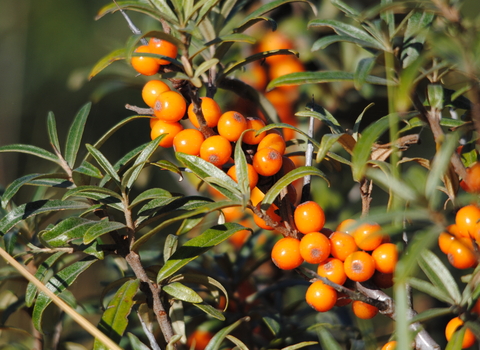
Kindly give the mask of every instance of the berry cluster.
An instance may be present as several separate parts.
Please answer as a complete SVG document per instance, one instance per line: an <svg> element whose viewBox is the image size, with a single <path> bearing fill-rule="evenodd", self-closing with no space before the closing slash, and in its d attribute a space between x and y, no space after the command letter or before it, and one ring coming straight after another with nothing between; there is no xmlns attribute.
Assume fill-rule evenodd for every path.
<svg viewBox="0 0 480 350"><path fill-rule="evenodd" d="M161 39L155 38L151 38L148 43L148 45L142 45L135 49L135 53L141 53L161 55L174 59L176 58L178 52L177 47L173 44L167 41ZM159 71L160 67L171 63L168 60L146 56L134 56L131 60L131 64L136 71L142 75L151 76L155 74Z"/></svg>
<svg viewBox="0 0 480 350"><path fill-rule="evenodd" d="M297 228L303 235L301 239L286 237L279 240L272 249L272 261L280 268L286 270L297 268L304 262L317 265L317 274L338 285L343 285L351 282L364 282L371 279L381 288L389 288L392 284L392 277L398 257L397 245L388 242L388 237L382 234L380 225L369 223L358 224L352 219L346 220L339 225L335 232L324 228L325 216L322 208L316 202L308 201L297 206L294 212L294 222ZM336 305L341 306L349 304L351 300L320 280L317 280L310 285L306 293L306 302L316 310L322 312L328 311ZM367 319L374 317L378 312L378 308L362 301L357 300L352 303L352 308L355 315L360 318Z"/></svg>

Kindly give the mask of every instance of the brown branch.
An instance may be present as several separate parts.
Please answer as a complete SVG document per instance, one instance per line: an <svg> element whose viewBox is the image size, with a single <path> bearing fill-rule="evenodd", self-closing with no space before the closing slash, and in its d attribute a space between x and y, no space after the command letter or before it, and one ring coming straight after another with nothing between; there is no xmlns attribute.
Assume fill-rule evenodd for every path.
<svg viewBox="0 0 480 350"><path fill-rule="evenodd" d="M143 108L135 106L128 104L126 104L125 107L128 111L129 110L133 111L140 115L154 115L153 108Z"/></svg>

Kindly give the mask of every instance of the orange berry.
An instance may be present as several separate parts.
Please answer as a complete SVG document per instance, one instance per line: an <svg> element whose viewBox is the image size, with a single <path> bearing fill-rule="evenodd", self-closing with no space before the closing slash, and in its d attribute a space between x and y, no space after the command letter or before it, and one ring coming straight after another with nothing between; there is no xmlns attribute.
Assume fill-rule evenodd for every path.
<svg viewBox="0 0 480 350"><path fill-rule="evenodd" d="M396 245L391 243L383 243L372 252L372 257L375 262L375 266L376 270L385 273L393 273L395 269L396 264L398 260L398 253Z"/></svg>
<svg viewBox="0 0 480 350"><path fill-rule="evenodd" d="M448 322L445 330L445 334L447 341L450 341L457 329L463 326L465 324L464 323L459 317L455 317ZM470 347L475 343L476 339L474 334L471 330L467 328L464 333L462 345L462 349L464 349Z"/></svg>
<svg viewBox="0 0 480 350"><path fill-rule="evenodd" d="M381 233L381 228L379 224L363 223L352 232L352 236L354 237L356 243L359 248L367 251L371 251L375 249L382 243L383 237Z"/></svg>
<svg viewBox="0 0 480 350"><path fill-rule="evenodd" d="M244 134L242 141L247 144L252 145L256 145L260 143L262 139L266 136L266 132L263 132L256 136L255 135L257 131L264 127L265 127L265 123L260 119L256 118L247 118L247 129L254 129L253 131L249 131Z"/></svg>
<svg viewBox="0 0 480 350"><path fill-rule="evenodd" d="M256 185L258 182L258 175L253 166L249 164L247 164L247 172L251 191L252 189L256 187ZM227 175L229 175L234 181L238 183L236 172L236 166L234 165L227 171Z"/></svg>
<svg viewBox="0 0 480 350"><path fill-rule="evenodd" d="M466 169L467 173L467 174L464 180L465 184L467 188L466 190L467 192L476 193L480 193L480 163L476 162L468 168Z"/></svg>
<svg viewBox="0 0 480 350"><path fill-rule="evenodd" d="M142 90L142 97L144 101L148 106L153 108L155 104L156 98L162 93L170 90L169 86L167 84L160 80L149 80L144 86Z"/></svg>
<svg viewBox="0 0 480 350"><path fill-rule="evenodd" d="M200 154L200 148L205 139L202 133L196 129L186 129L181 131L174 137L173 144L175 151L197 156Z"/></svg>
<svg viewBox="0 0 480 350"><path fill-rule="evenodd" d="M241 135L247 128L247 121L245 117L241 114L237 112L233 111L229 111L222 114L218 121L217 127L218 133L226 138L230 141L235 142L239 139Z"/></svg>
<svg viewBox="0 0 480 350"><path fill-rule="evenodd" d="M201 109L205 120L208 127L212 128L216 126L222 114L220 107L216 101L211 98L207 97L201 97ZM190 122L197 128L201 128L199 123L196 115L194 111L194 105L193 103L188 106L188 115Z"/></svg>
<svg viewBox="0 0 480 350"><path fill-rule="evenodd" d="M438 244L440 249L444 254L448 254L451 245L457 238L449 232L441 232L438 238Z"/></svg>
<svg viewBox="0 0 480 350"><path fill-rule="evenodd" d="M151 52L152 53L162 55L174 59L177 57L178 50L176 46L172 43L168 41L161 39L151 37L149 41L148 46ZM159 65L167 65L171 63L167 60L161 59L155 59Z"/></svg>
<svg viewBox="0 0 480 350"><path fill-rule="evenodd" d="M222 136L218 135L214 135L206 139L202 144L200 150L200 154L201 158L219 167L228 162L230 158L232 152L232 148L230 143L227 139Z"/></svg>
<svg viewBox="0 0 480 350"><path fill-rule="evenodd" d="M250 199L253 205L256 206L262 201L265 196L265 194L257 187L253 188L250 195Z"/></svg>
<svg viewBox="0 0 480 350"><path fill-rule="evenodd" d="M356 220L352 219L348 218L350 219L343 220L337 227L335 231L351 234L353 233L353 230L350 228L356 224Z"/></svg>
<svg viewBox="0 0 480 350"><path fill-rule="evenodd" d="M314 264L318 264L326 260L330 254L330 241L326 236L319 232L311 232L302 237L300 244L300 252L304 260L309 263Z"/></svg>
<svg viewBox="0 0 480 350"><path fill-rule="evenodd" d="M239 73L239 79L258 90L263 90L267 83L267 73L264 67L256 61L246 66L246 71Z"/></svg>
<svg viewBox="0 0 480 350"><path fill-rule="evenodd" d="M271 205L266 211L265 214L270 217L271 220L277 223L281 221L281 217L277 214L276 215L275 210L279 209L274 205ZM253 216L254 221L256 225L263 229L268 230L272 230L275 228L273 227L268 225L265 220L260 217L254 213Z"/></svg>
<svg viewBox="0 0 480 350"><path fill-rule="evenodd" d="M267 148L275 149L276 150L281 154L283 155L285 153L286 145L284 138L280 135L275 133L270 133L272 134L267 134L259 143L257 148L257 152L262 149Z"/></svg>
<svg viewBox="0 0 480 350"><path fill-rule="evenodd" d="M244 214L240 206L233 206L231 207L222 208L222 211L226 222L233 222L243 217Z"/></svg>
<svg viewBox="0 0 480 350"><path fill-rule="evenodd" d="M381 349L382 350L395 350L397 345L397 342L395 341L390 341L386 343Z"/></svg>
<svg viewBox="0 0 480 350"><path fill-rule="evenodd" d="M151 132L151 138L152 140L161 135L166 134L163 138L159 143L159 145L165 148L173 147L173 141L175 137L179 132L183 130L183 126L178 122L169 123L162 120L157 120L153 125Z"/></svg>
<svg viewBox="0 0 480 350"><path fill-rule="evenodd" d="M153 75L157 73L160 65L156 62L155 58L143 56L135 56L131 58L131 64L134 69L139 73L143 75L149 76ZM151 53L151 52L147 45L143 45L136 48L134 52L139 53Z"/></svg>
<svg viewBox="0 0 480 350"><path fill-rule="evenodd" d="M382 289L387 289L393 286L394 283L393 278L393 273L386 274L378 271L375 271L375 272L372 278L373 281L376 286Z"/></svg>
<svg viewBox="0 0 480 350"><path fill-rule="evenodd" d="M358 300L354 300L352 304L352 308L353 312L358 318L363 319L370 319L374 317L379 312L378 308L374 306L364 302Z"/></svg>
<svg viewBox="0 0 480 350"><path fill-rule="evenodd" d="M179 92L170 90L160 94L157 98L153 107L154 114L158 119L163 120L169 122L175 122L181 120L185 114L186 110L186 102L183 96Z"/></svg>
<svg viewBox="0 0 480 350"><path fill-rule="evenodd" d="M459 209L456 215L455 220L457 226L461 236L466 237L474 237L475 232L474 231L475 226L480 220L480 208L475 205L470 204Z"/></svg>
<svg viewBox="0 0 480 350"><path fill-rule="evenodd" d="M318 232L322 229L325 224L325 214L323 211L322 207L313 201L306 201L297 206L293 214L295 225L300 232L306 234L312 232Z"/></svg>
<svg viewBox="0 0 480 350"><path fill-rule="evenodd" d="M207 346L209 342L213 337L212 333L208 331L199 329L197 329L188 337L187 342L187 344L190 349L192 349L192 345L194 350L204 350Z"/></svg>
<svg viewBox="0 0 480 350"><path fill-rule="evenodd" d="M265 148L257 151L253 158L253 167L257 173L263 176L273 176L281 169L283 162L282 156L277 150L269 148Z"/></svg>
<svg viewBox="0 0 480 350"><path fill-rule="evenodd" d="M469 238L456 238L451 244L448 251L447 255L448 259L452 266L459 269L466 269L474 266L477 262L477 258L475 253L471 242Z"/></svg>
<svg viewBox="0 0 480 350"><path fill-rule="evenodd" d="M317 273L318 275L329 279L330 281L340 285L344 284L347 278L344 269L344 265L342 261L336 258L329 258L324 261L320 263L317 269Z"/></svg>
<svg viewBox="0 0 480 350"><path fill-rule="evenodd" d="M336 258L340 259L341 261L345 261L346 258L352 253L358 250L358 248L353 237L346 233L340 232L335 232L330 236L331 246L331 255Z"/></svg>
<svg viewBox="0 0 480 350"><path fill-rule="evenodd" d="M296 268L303 263L303 259L300 253L300 241L294 238L290 237L285 237L277 241L274 246L271 253L272 260L275 265L279 268L283 270L291 270Z"/></svg>
<svg viewBox="0 0 480 350"><path fill-rule="evenodd" d="M240 249L244 244L247 240L251 233L252 232L246 229L245 230L241 230L235 233L229 237L229 241L235 248Z"/></svg>
<svg viewBox="0 0 480 350"><path fill-rule="evenodd" d="M321 281L314 281L308 288L306 292L306 302L313 308L317 311L322 312L328 311L334 307L337 300L337 292L331 287L325 284Z"/></svg>
<svg viewBox="0 0 480 350"><path fill-rule="evenodd" d="M475 304L471 310L471 312L475 313L479 315L480 315L480 298L478 299L477 300Z"/></svg>
<svg viewBox="0 0 480 350"><path fill-rule="evenodd" d="M364 282L372 277L375 271L375 262L371 255L363 251L357 251L352 253L345 259L344 263L344 267L347 277L354 281L360 282Z"/></svg>
<svg viewBox="0 0 480 350"><path fill-rule="evenodd" d="M284 34L278 31L273 31L265 34L260 42L258 46L258 52L268 51L282 49L293 49L293 44L291 40L287 38ZM266 57L266 61L271 64L275 63L280 62L285 59L286 55L276 55L272 56Z"/></svg>
<svg viewBox="0 0 480 350"><path fill-rule="evenodd" d="M269 74L271 80L275 79L288 74L294 73L301 72L305 71L305 68L303 64L297 57L293 56L288 56L279 62L275 62L275 64L270 66ZM288 91L298 89L298 86L282 86L277 88Z"/></svg>

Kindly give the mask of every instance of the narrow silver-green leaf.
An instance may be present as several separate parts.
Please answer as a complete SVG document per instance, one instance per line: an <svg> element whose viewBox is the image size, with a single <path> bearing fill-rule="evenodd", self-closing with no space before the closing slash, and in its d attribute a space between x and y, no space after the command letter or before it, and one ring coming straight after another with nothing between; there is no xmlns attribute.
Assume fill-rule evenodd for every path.
<svg viewBox="0 0 480 350"><path fill-rule="evenodd" d="M139 194L130 204L129 209L131 209L138 204L146 200L148 200L160 198L172 198L172 194L166 190L165 190L161 188L151 188Z"/></svg>
<svg viewBox="0 0 480 350"><path fill-rule="evenodd" d="M327 326L320 325L320 326L316 328L316 329L322 348L332 350L341 350L342 348L340 345L335 339L326 327Z"/></svg>
<svg viewBox="0 0 480 350"><path fill-rule="evenodd" d="M75 188L74 188L66 192L62 198L62 200L65 200L73 196L75 196L81 193L82 192L97 193L102 195L106 195L117 199L122 202L122 199L121 195L114 191L107 188L95 186L80 186Z"/></svg>
<svg viewBox="0 0 480 350"><path fill-rule="evenodd" d="M155 151L158 148L160 140L163 135L161 135L147 144L135 161L132 168L135 168L129 176L126 182L123 179L122 184L127 188L131 188L131 187L138 177L144 166L146 161L148 161L151 156Z"/></svg>
<svg viewBox="0 0 480 350"><path fill-rule="evenodd" d="M157 283L161 283L161 282L175 273L185 265L210 249L224 241L237 232L245 229L245 227L235 223L226 223L223 225L214 226L188 241L180 247L175 252L160 270L157 275Z"/></svg>
<svg viewBox="0 0 480 350"><path fill-rule="evenodd" d="M65 210L81 210L89 208L89 205L85 203L72 201L50 200L38 200L40 201L31 202L18 206L3 217L0 221L0 237L5 234L18 223L30 217L49 212Z"/></svg>
<svg viewBox="0 0 480 350"><path fill-rule="evenodd" d="M330 129L332 133L337 134L341 134L345 132L345 131L341 126L337 120L331 115L329 111L320 106L315 105L314 109L309 111L297 112L295 115L298 117L312 117L321 121L325 123Z"/></svg>
<svg viewBox="0 0 480 350"><path fill-rule="evenodd" d="M219 63L219 61L217 58L213 58L209 60L204 62L198 66L195 70L194 74L194 78L198 78L204 73L208 70L213 67Z"/></svg>
<svg viewBox="0 0 480 350"><path fill-rule="evenodd" d="M362 40L358 39L349 35L332 35L323 37L315 41L312 46L311 50L312 52L324 49L330 45L337 42L347 42L355 44L363 48L367 48L378 49L376 44ZM372 51L374 50L369 50ZM373 51L376 52L378 51Z"/></svg>
<svg viewBox="0 0 480 350"><path fill-rule="evenodd" d="M105 234L113 231L120 230L126 227L125 224L118 222L114 221L110 221L105 219L98 222L94 225L89 228L85 233L83 239L84 244L88 244L92 242L99 237Z"/></svg>
<svg viewBox="0 0 480 350"><path fill-rule="evenodd" d="M87 149L89 152L106 173L118 182L120 182L120 178L119 176L111 164L105 156L97 149L89 144L86 144Z"/></svg>
<svg viewBox="0 0 480 350"><path fill-rule="evenodd" d="M403 68L407 67L418 58L422 51L426 37L427 32L426 30L431 24L435 17L435 13L428 11L416 11L407 19L407 25L404 36L403 50L401 56Z"/></svg>
<svg viewBox="0 0 480 350"><path fill-rule="evenodd" d="M375 64L376 58L377 57L369 57L360 60L357 65L357 67L354 74L354 85L357 90L361 89L365 83L369 75Z"/></svg>
<svg viewBox="0 0 480 350"><path fill-rule="evenodd" d="M225 317L223 313L214 307L208 304L197 303L193 304L191 304L198 308L204 312L208 315L217 319L221 321L225 321Z"/></svg>
<svg viewBox="0 0 480 350"><path fill-rule="evenodd" d="M137 279L128 281L121 286L109 303L98 325L98 328L111 339L117 343L120 343L122 336L128 325L128 317L134 305L134 298L139 289L140 283L140 279ZM95 339L93 350L108 350L108 347L103 344L102 342Z"/></svg>
<svg viewBox="0 0 480 350"><path fill-rule="evenodd" d="M209 14L212 9L219 1L220 0L206 0L204 1L199 1L194 7L194 11L196 11L200 9L198 17L196 21L197 25Z"/></svg>
<svg viewBox="0 0 480 350"><path fill-rule="evenodd" d="M418 193L402 179L394 177L391 172L390 164L385 162L375 161L369 161L368 164L373 164L379 168L372 168L368 167L364 173L369 179L373 180L375 184L384 189L386 192L394 194L406 201L410 202L414 202L419 199Z"/></svg>
<svg viewBox="0 0 480 350"><path fill-rule="evenodd" d="M65 159L69 166L73 169L75 162L78 152L83 134L86 121L91 108L91 103L87 103L80 109L75 118L69 130L66 141L65 148Z"/></svg>
<svg viewBox="0 0 480 350"><path fill-rule="evenodd" d="M70 217L61 221L53 227L47 230L40 232L39 237L41 241L45 246L54 248L59 247L63 247L68 246L69 242L76 239L83 239L83 237L89 228L95 225L98 221L89 220L84 218L76 217Z"/></svg>
<svg viewBox="0 0 480 350"><path fill-rule="evenodd" d="M410 320L411 323L420 322L424 322L434 318L447 315L452 313L452 309L450 308L431 308L433 309L428 309L418 314Z"/></svg>
<svg viewBox="0 0 480 350"><path fill-rule="evenodd" d="M245 154L242 148L242 141L246 131L244 131L236 143L234 153L235 168L237 181L239 185L240 190L242 194L245 199L249 197L250 191L250 185L248 173L248 167Z"/></svg>
<svg viewBox="0 0 480 350"><path fill-rule="evenodd" d="M175 298L179 300L191 303L200 303L204 300L192 289L179 282L174 282L163 286L162 288L166 293Z"/></svg>
<svg viewBox="0 0 480 350"><path fill-rule="evenodd" d="M90 80L99 73L107 67L112 63L119 60L124 60L126 56L125 54L125 50L126 49L122 48L113 51L108 54L98 61L92 69L89 74L89 80Z"/></svg>
<svg viewBox="0 0 480 350"><path fill-rule="evenodd" d="M27 183L41 175L41 174L36 173L38 174L34 174L26 175L17 179L10 184L8 186L1 197L1 207L5 209L10 200L18 191L23 185Z"/></svg>
<svg viewBox="0 0 480 350"><path fill-rule="evenodd" d="M49 138L50 142L55 149L60 153L61 152L56 125L55 117L52 111L51 113L51 110L48 114L47 119L47 125Z"/></svg>
<svg viewBox="0 0 480 350"><path fill-rule="evenodd" d="M83 161L81 165L74 169L73 168L73 172L75 172L92 177L96 178L101 179L103 176L100 170L92 164L86 161Z"/></svg>
<svg viewBox="0 0 480 350"><path fill-rule="evenodd" d="M317 345L319 343L315 341L305 341L292 345L282 348L282 350L294 350L303 348L309 346ZM332 348L327 348L330 349Z"/></svg>
<svg viewBox="0 0 480 350"><path fill-rule="evenodd" d="M430 107L433 108L440 110L444 107L444 90L442 85L440 84L428 84L427 89L427 96Z"/></svg>
<svg viewBox="0 0 480 350"><path fill-rule="evenodd" d="M13 152L24 153L32 155L51 161L60 165L58 157L54 154L36 146L23 144L12 144L0 147L0 152Z"/></svg>
<svg viewBox="0 0 480 350"><path fill-rule="evenodd" d="M243 322L248 322L250 319L250 317L243 317L232 324L224 328L215 334L215 336L213 337L205 348L205 350L214 350L219 349L221 344L227 335L229 334Z"/></svg>
<svg viewBox="0 0 480 350"><path fill-rule="evenodd" d="M446 293L441 290L430 283L420 279L411 277L413 278L408 278L408 282L411 286L413 288L429 295L439 300L449 304L454 304L454 300Z"/></svg>

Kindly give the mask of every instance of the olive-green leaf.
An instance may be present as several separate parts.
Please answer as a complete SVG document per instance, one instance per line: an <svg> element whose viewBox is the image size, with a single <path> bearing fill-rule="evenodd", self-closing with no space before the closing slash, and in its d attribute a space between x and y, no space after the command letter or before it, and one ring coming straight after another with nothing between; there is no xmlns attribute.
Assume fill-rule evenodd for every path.
<svg viewBox="0 0 480 350"><path fill-rule="evenodd" d="M341 350L342 348L338 342L335 339L327 328L323 325L319 325L316 329L322 348L332 350Z"/></svg>
<svg viewBox="0 0 480 350"><path fill-rule="evenodd" d="M119 10L129 10L134 11L145 14L159 21L163 19L170 23L175 24L179 22L175 14L169 6L165 0L147 0L152 5L150 6L144 1L132 0L134 1L117 1L113 3L106 5L100 9L95 18L97 20L102 17L109 13L113 13Z"/></svg>
<svg viewBox="0 0 480 350"><path fill-rule="evenodd" d="M24 153L32 155L51 161L55 163L60 164L58 157L54 154L36 146L23 144L12 144L0 147L0 152L13 152Z"/></svg>
<svg viewBox="0 0 480 350"><path fill-rule="evenodd" d="M116 171L106 157L97 149L89 144L86 144L87 149L92 156L94 157L97 162L104 170L110 176L115 180L120 183L120 178Z"/></svg>
<svg viewBox="0 0 480 350"><path fill-rule="evenodd" d="M357 67L354 74L354 85L357 90L359 90L362 88L375 64L376 58L377 57L370 57L359 60Z"/></svg>
<svg viewBox="0 0 480 350"><path fill-rule="evenodd" d="M23 185L27 183L41 175L42 174L29 174L31 175L26 175L17 179L10 184L8 186L5 190L1 197L1 207L5 209L7 205L11 199L18 191Z"/></svg>
<svg viewBox="0 0 480 350"><path fill-rule="evenodd" d="M56 294L60 294L73 284L80 274L89 268L97 259L89 257L73 263L60 271L48 280L46 287ZM35 303L32 315L32 321L35 328L40 332L42 332L42 320L44 311L52 301L51 299L42 292L40 292Z"/></svg>
<svg viewBox="0 0 480 350"><path fill-rule="evenodd" d="M134 298L139 289L140 283L140 279L138 279L128 281L121 286L110 301L99 322L98 327L104 334L117 343L119 343L124 332L128 325L128 316L130 313L134 304ZM95 339L93 350L106 350L109 348L102 343L102 342Z"/></svg>
<svg viewBox="0 0 480 350"><path fill-rule="evenodd" d="M330 129L332 133L337 134L341 134L345 132L337 120L332 116L330 112L329 112L321 106L315 105L313 110L308 111L304 111L294 114L299 117L312 117L321 121L325 123Z"/></svg>
<svg viewBox="0 0 480 350"><path fill-rule="evenodd" d="M51 144L57 151L60 154L61 150L59 142L57 130L55 118L54 114L50 111L48 114L47 119L47 124L49 139Z"/></svg>
<svg viewBox="0 0 480 350"><path fill-rule="evenodd" d="M148 143L139 155L135 161L132 167L132 171L128 177L124 175L125 179L122 179L122 185L127 188L131 188L131 187L138 177L144 166L151 156L155 151L158 148L160 140L166 135L161 135Z"/></svg>
<svg viewBox="0 0 480 350"><path fill-rule="evenodd" d="M122 48L113 51L108 54L98 61L92 69L89 74L89 80L90 80L107 67L112 63L119 60L124 60L126 56L125 55L125 50L126 49Z"/></svg>
<svg viewBox="0 0 480 350"><path fill-rule="evenodd" d="M435 17L435 13L428 11L416 11L407 19L407 25L404 36L403 48L402 50L401 57L403 68L407 67L419 57L423 48L427 33L426 30L431 24Z"/></svg>
<svg viewBox="0 0 480 350"><path fill-rule="evenodd" d="M293 170L289 172L276 182L268 191L263 199L261 203L261 209L268 209L275 199L280 193L282 189L287 187L291 183L296 180L302 178L306 176L318 176L322 178L329 183L328 180L323 172L316 168L311 166L303 166Z"/></svg>
<svg viewBox="0 0 480 350"><path fill-rule="evenodd" d="M50 200L38 200L40 201L31 202L21 205L11 211L0 220L0 237L5 234L17 224L23 220L33 216L54 211L69 210L81 210L89 208L89 205L85 203L72 201Z"/></svg>
<svg viewBox="0 0 480 350"><path fill-rule="evenodd" d="M87 103L80 109L75 118L68 132L65 147L65 159L69 166L73 169L75 162L78 152L83 134L86 121L91 108L91 103Z"/></svg>
<svg viewBox="0 0 480 350"><path fill-rule="evenodd" d="M175 252L160 270L157 275L157 283L161 283L161 282L175 273L185 265L210 249L224 241L237 232L245 229L245 227L235 223L226 223L223 225L214 226L188 241L180 247Z"/></svg>
<svg viewBox="0 0 480 350"><path fill-rule="evenodd" d="M466 327L458 327L453 334L452 338L450 340L447 344L445 350L460 350L464 347L462 345L463 343L463 339L466 331Z"/></svg>
<svg viewBox="0 0 480 350"><path fill-rule="evenodd" d="M244 198L248 198L250 193L250 185L248 173L248 167L245 154L242 148L242 140L244 135L246 131L244 131L241 135L239 139L236 143L234 153L235 169L237 181L239 185L240 190Z"/></svg>
<svg viewBox="0 0 480 350"><path fill-rule="evenodd" d="M166 285L162 287L163 291L164 291L171 296L179 300L191 303L200 303L204 300L192 289L179 282L174 282Z"/></svg>
<svg viewBox="0 0 480 350"><path fill-rule="evenodd" d="M319 343L315 341L305 341L292 345L282 348L282 350L294 350L302 348L309 346L317 345ZM329 347L328 349L330 349Z"/></svg>
<svg viewBox="0 0 480 350"><path fill-rule="evenodd" d="M452 310L449 306L448 308L444 307L445 308L437 308L427 309L427 310L420 313L413 317L410 321L410 323L420 322L424 322L428 320L442 316L444 316L452 313Z"/></svg>
<svg viewBox="0 0 480 350"><path fill-rule="evenodd" d="M172 198L172 194L166 190L165 190L161 188L151 188L141 193L133 200L129 206L129 209L131 209L138 204L146 200L156 199L161 198Z"/></svg>
<svg viewBox="0 0 480 350"><path fill-rule="evenodd" d="M459 303L461 299L461 295L459 289L455 280L451 274L448 269L436 255L432 251L425 249L422 253L418 258L418 262L420 267L435 287L438 288L443 292L449 295L451 299L458 303Z"/></svg>
<svg viewBox="0 0 480 350"><path fill-rule="evenodd" d="M133 349L138 350L150 350L150 348L139 340L137 336L136 336L132 333L128 332L127 335L131 344Z"/></svg>
<svg viewBox="0 0 480 350"><path fill-rule="evenodd" d="M122 202L122 198L120 194L107 188L95 186L80 186L75 188L74 188L66 192L62 198L62 200L65 200L73 196L75 196L83 192L94 193L95 193L112 197L117 199Z"/></svg>
<svg viewBox="0 0 480 350"><path fill-rule="evenodd" d="M324 49L330 45L337 42L347 42L355 44L363 48L370 48L378 50L378 44L359 39L349 35L328 35L330 36L323 37L315 41L312 46L311 50L312 52ZM368 51L373 51L372 49ZM374 51L377 52L379 51Z"/></svg>
<svg viewBox="0 0 480 350"><path fill-rule="evenodd" d="M42 282L49 271L58 259L66 253L65 251L60 251L51 255L44 261L39 265L37 270L35 273L35 277ZM25 304L28 308L32 306L37 292L37 287L31 282L29 282L26 289L25 296Z"/></svg>
<svg viewBox="0 0 480 350"><path fill-rule="evenodd" d="M211 59L206 61L199 65L195 70L194 74L194 78L198 78L204 73L208 70L213 67L219 63L219 61L217 58L213 58Z"/></svg>
<svg viewBox="0 0 480 350"><path fill-rule="evenodd" d="M408 279L408 281L412 288L427 294L439 300L449 304L453 304L454 300L446 293L441 290L430 283L426 281L416 278L412 277Z"/></svg>
<svg viewBox="0 0 480 350"><path fill-rule="evenodd" d="M103 176L100 170L88 161L83 161L80 166L76 167L78 168L73 169L73 172L77 172L77 173L100 179L103 177Z"/></svg>
<svg viewBox="0 0 480 350"><path fill-rule="evenodd" d="M97 238L107 233L125 228L126 226L122 223L114 221L110 221L105 219L98 222L94 225L89 228L85 233L83 240L84 244L89 244Z"/></svg>
<svg viewBox="0 0 480 350"><path fill-rule="evenodd" d="M40 239L45 246L54 248L59 247L63 247L68 246L69 242L76 239L82 239L88 229L98 223L98 221L89 220L84 218L76 217L71 217L61 221L53 227L40 233L39 236Z"/></svg>
<svg viewBox="0 0 480 350"><path fill-rule="evenodd" d="M225 317L223 313L214 307L208 304L196 303L195 304L191 304L198 308L204 312L208 315L213 317L219 320L224 321L225 319Z"/></svg>
<svg viewBox="0 0 480 350"><path fill-rule="evenodd" d="M242 318L238 320L232 324L222 329L218 332L215 335L210 341L206 347L205 346L205 350L214 350L219 349L221 344L227 335L228 335L243 322L248 322L251 318L247 316Z"/></svg>

